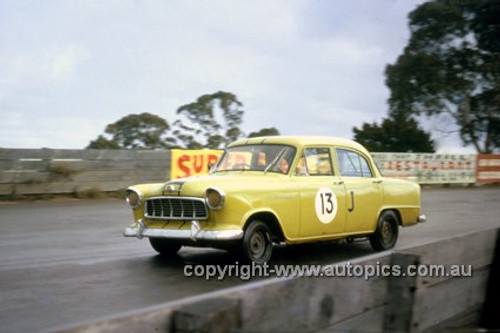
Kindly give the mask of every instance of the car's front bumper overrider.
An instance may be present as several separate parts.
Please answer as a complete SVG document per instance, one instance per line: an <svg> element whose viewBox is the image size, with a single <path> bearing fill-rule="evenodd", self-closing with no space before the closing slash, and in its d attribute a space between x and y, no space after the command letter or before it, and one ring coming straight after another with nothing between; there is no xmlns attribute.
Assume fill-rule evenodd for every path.
<svg viewBox="0 0 500 333"><path fill-rule="evenodd" d="M200 240L218 241L237 240L243 238L243 230L239 229L219 230L202 230L201 227L200 222L196 221L191 221L191 227L189 230L185 229L158 229L148 228L144 220L140 219L137 224L137 227L129 227L125 229L124 234L125 237L135 237L139 238L148 237L166 238L177 239L182 239L195 241Z"/></svg>

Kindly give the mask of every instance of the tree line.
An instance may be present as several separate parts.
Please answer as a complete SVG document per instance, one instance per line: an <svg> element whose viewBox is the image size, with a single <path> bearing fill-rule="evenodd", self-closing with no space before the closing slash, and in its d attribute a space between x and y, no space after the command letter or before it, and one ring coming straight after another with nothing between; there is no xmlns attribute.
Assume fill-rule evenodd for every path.
<svg viewBox="0 0 500 333"><path fill-rule="evenodd" d="M359 127L353 127L354 139L367 147L370 151L389 152L435 152L435 145L430 133L422 129L420 122L426 121L434 124L435 131L458 132L463 145L472 145L478 153L492 153L500 150L500 0L437 0L423 3L408 15L411 36L405 48L394 64L387 65L385 71L386 84L390 90L387 115L380 123L364 123ZM201 96L195 101L177 108L177 118L171 125L161 117L147 113L127 116L106 127L105 133L89 144L88 148L102 149L177 148L199 149L204 148L221 149L230 142L247 135L240 130L244 113L242 104L233 93L221 91ZM278 129L271 127L252 132L248 136L280 135Z"/></svg>
<svg viewBox="0 0 500 333"><path fill-rule="evenodd" d="M176 112L178 118L171 124L159 116L150 113L132 114L122 118L114 123L107 125L104 134L100 135L88 145L87 149L170 149L174 148L197 149L207 148L212 149L221 149L231 142L246 136L240 128L244 116L243 105L233 93L220 91L215 93L202 95L196 101L179 107ZM261 129L255 132L251 132L248 137L279 135L279 131L273 127Z"/></svg>

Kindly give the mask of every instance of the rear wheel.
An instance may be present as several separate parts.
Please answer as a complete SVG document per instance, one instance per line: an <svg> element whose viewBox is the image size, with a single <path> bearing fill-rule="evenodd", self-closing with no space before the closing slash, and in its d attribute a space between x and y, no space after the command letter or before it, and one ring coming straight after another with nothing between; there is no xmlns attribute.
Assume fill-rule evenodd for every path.
<svg viewBox="0 0 500 333"><path fill-rule="evenodd" d="M381 213L378 221L377 228L373 234L369 236L370 243L372 247L375 251L382 251L390 249L394 247L397 241L398 237L399 226L398 222L399 220L395 212L391 211L385 211Z"/></svg>
<svg viewBox="0 0 500 333"><path fill-rule="evenodd" d="M149 238L150 243L153 249L163 256L172 256L176 254L179 250L181 248L181 244L177 243L177 242L170 239L158 238Z"/></svg>
<svg viewBox="0 0 500 333"><path fill-rule="evenodd" d="M242 253L245 260L250 262L254 262L258 264L262 264L269 261L272 255L272 239L270 230L266 224L260 221L253 221L246 229L244 234L243 241L243 249Z"/></svg>

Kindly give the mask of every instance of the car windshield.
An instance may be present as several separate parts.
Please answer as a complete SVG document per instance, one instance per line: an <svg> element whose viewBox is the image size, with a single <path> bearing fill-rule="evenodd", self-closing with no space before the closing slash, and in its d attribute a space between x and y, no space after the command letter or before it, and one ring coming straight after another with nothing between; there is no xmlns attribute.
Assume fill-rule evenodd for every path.
<svg viewBox="0 0 500 333"><path fill-rule="evenodd" d="M236 170L249 170L269 172L275 172L287 174L289 170L296 153L296 149L290 146L269 144L257 144L255 145L247 145L228 148L217 164L212 170L211 172L229 171Z"/></svg>

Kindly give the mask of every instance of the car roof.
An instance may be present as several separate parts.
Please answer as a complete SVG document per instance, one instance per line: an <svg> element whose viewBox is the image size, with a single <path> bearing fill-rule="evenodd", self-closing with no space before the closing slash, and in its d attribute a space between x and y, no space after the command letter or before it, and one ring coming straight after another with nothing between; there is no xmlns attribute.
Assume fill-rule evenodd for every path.
<svg viewBox="0 0 500 333"><path fill-rule="evenodd" d="M253 144L283 144L292 145L299 148L304 146L317 145L326 145L347 147L356 149L367 154L369 154L365 147L358 143L349 139L336 137L318 136L264 136L262 137L257 137L238 140L228 145L228 147Z"/></svg>

